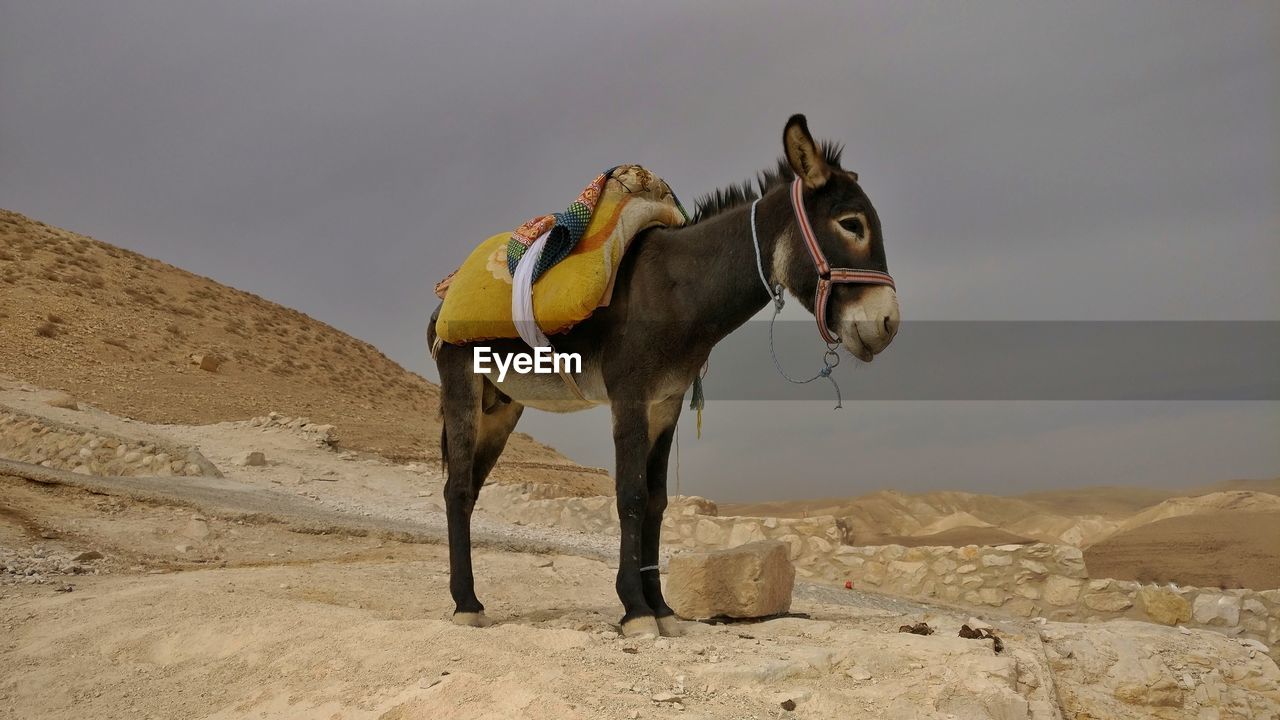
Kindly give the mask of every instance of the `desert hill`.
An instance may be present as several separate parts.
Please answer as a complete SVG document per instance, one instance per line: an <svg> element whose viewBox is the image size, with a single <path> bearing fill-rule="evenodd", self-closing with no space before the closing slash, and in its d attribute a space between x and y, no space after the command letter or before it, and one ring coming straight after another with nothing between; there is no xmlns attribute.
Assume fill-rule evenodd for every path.
<svg viewBox="0 0 1280 720"><path fill-rule="evenodd" d="M438 387L387 358L374 347L299 312L111 244L38 222L15 212L0 210L0 373L42 386L61 389L78 399L115 413L150 422L196 424L245 419L273 411L335 425L342 446L404 460L438 459ZM582 467L522 433L515 433L494 476L500 483L535 479L584 494L608 493L612 486L603 470ZM211 356L221 360L214 371L202 369L191 361L193 356Z"/></svg>
<svg viewBox="0 0 1280 720"><path fill-rule="evenodd" d="M1170 582L1206 587L1269 589L1280 587L1280 511L1208 509L1204 511L1161 518L1115 534L1085 550L1085 559L1091 573L1119 579L1161 583Z"/></svg>

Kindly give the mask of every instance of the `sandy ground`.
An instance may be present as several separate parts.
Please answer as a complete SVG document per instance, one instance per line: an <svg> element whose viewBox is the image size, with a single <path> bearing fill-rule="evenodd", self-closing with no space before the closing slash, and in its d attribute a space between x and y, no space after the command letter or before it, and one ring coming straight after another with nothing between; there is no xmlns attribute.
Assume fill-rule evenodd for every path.
<svg viewBox="0 0 1280 720"><path fill-rule="evenodd" d="M144 424L100 412L49 407L49 392L29 387L0 388L0 404L90 429L198 447L227 474L224 478L100 478L0 465L0 718L660 718L1047 718L1074 717L1142 717L1108 691L1090 695L1093 673L1114 661L1112 647L1135 648L1132 628L1095 634L1091 628L989 616L1006 648L996 655L990 641L957 637L967 612L833 587L798 582L791 617L728 625L688 623L683 637L639 640L620 637L614 581L615 537L509 525L479 510L475 520L477 588L496 625L481 630L451 624L438 469L324 447L298 432L231 423L192 427ZM1274 661L1219 635L1143 625L1140 646L1161 647L1150 659L1168 674L1190 646L1212 648L1209 661L1273 694ZM1258 689L1236 689L1240 708L1272 707ZM266 453L265 467L240 467L234 460L248 449ZM899 633L899 626L924 621L937 631L928 637ZM1045 642L1049 629L1064 639Z"/></svg>

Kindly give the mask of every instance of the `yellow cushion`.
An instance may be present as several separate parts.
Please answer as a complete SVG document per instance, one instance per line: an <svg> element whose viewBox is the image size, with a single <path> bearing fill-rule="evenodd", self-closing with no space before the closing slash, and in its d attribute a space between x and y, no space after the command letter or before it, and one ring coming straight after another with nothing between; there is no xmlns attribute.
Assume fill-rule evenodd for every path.
<svg viewBox="0 0 1280 720"><path fill-rule="evenodd" d="M607 186L580 241L569 255L546 271L533 285L533 309L540 328L548 336L566 331L609 302L613 279L626 248L639 232L655 225L678 226L685 222L684 215L669 192L652 197L643 193L613 191ZM474 250L450 279L436 326L437 334L443 341L455 344L499 338L519 338L511 314L512 279L507 267L507 243L511 236L509 232L490 237Z"/></svg>

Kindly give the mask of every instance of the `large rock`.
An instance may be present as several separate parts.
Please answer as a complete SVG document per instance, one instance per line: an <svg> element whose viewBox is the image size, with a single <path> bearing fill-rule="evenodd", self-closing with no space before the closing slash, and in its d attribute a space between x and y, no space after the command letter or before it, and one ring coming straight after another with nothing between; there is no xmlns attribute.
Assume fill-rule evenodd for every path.
<svg viewBox="0 0 1280 720"><path fill-rule="evenodd" d="M1118 620L1101 623L1046 623L1039 629L1063 717L1126 720L1201 718L1280 718L1280 669L1270 657L1231 638L1209 631L1186 631L1137 621Z"/></svg>
<svg viewBox="0 0 1280 720"><path fill-rule="evenodd" d="M724 550L684 553L673 556L670 561L666 599L679 616L689 619L705 619L715 617L753 618L780 614L789 611L795 574L786 544L776 541L761 541Z"/></svg>

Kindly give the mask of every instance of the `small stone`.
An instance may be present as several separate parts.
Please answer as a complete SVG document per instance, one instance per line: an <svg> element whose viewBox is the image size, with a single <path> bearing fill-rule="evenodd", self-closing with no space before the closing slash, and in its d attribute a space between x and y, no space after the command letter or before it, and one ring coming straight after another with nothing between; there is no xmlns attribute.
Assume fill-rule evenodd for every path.
<svg viewBox="0 0 1280 720"><path fill-rule="evenodd" d="M91 550L82 552L75 556L74 556L73 560L77 562L84 562L101 559L104 557L100 552Z"/></svg>
<svg viewBox="0 0 1280 720"><path fill-rule="evenodd" d="M1093 594L1087 594L1084 599L1084 604L1091 609L1102 612L1119 612L1132 606L1132 602L1124 593L1114 592L1104 592Z"/></svg>
<svg viewBox="0 0 1280 720"><path fill-rule="evenodd" d="M237 464L241 466L265 466L267 461L264 453L259 451L250 451L241 454L237 459Z"/></svg>
<svg viewBox="0 0 1280 720"><path fill-rule="evenodd" d="M202 370L210 372L216 372L222 363L222 359L214 354L199 354L192 357L192 363L196 365Z"/></svg>
<svg viewBox="0 0 1280 720"><path fill-rule="evenodd" d="M780 704L782 708L787 711L794 711L797 706L795 701L791 699L788 699L781 702Z"/></svg>
<svg viewBox="0 0 1280 720"><path fill-rule="evenodd" d="M1238 626L1241 607L1241 598L1227 595L1215 595L1206 593L1195 598L1192 611L1192 617L1198 623L1203 624L1224 625L1230 627Z"/></svg>
<svg viewBox="0 0 1280 720"><path fill-rule="evenodd" d="M850 667L845 672L846 676L856 681L863 681L870 680L872 677L871 673L862 668L856 667Z"/></svg>
<svg viewBox="0 0 1280 720"><path fill-rule="evenodd" d="M678 703L680 700L680 696L670 692L660 692L651 695L651 700L656 703L662 704L667 703Z"/></svg>
<svg viewBox="0 0 1280 720"><path fill-rule="evenodd" d="M1191 619L1191 605L1186 599L1170 590L1157 587L1142 587L1138 593L1139 603L1152 621L1169 626L1177 625Z"/></svg>
<svg viewBox="0 0 1280 720"><path fill-rule="evenodd" d="M64 393L59 393L47 400L46 404L52 407L71 410L79 410L79 403L71 395Z"/></svg>

